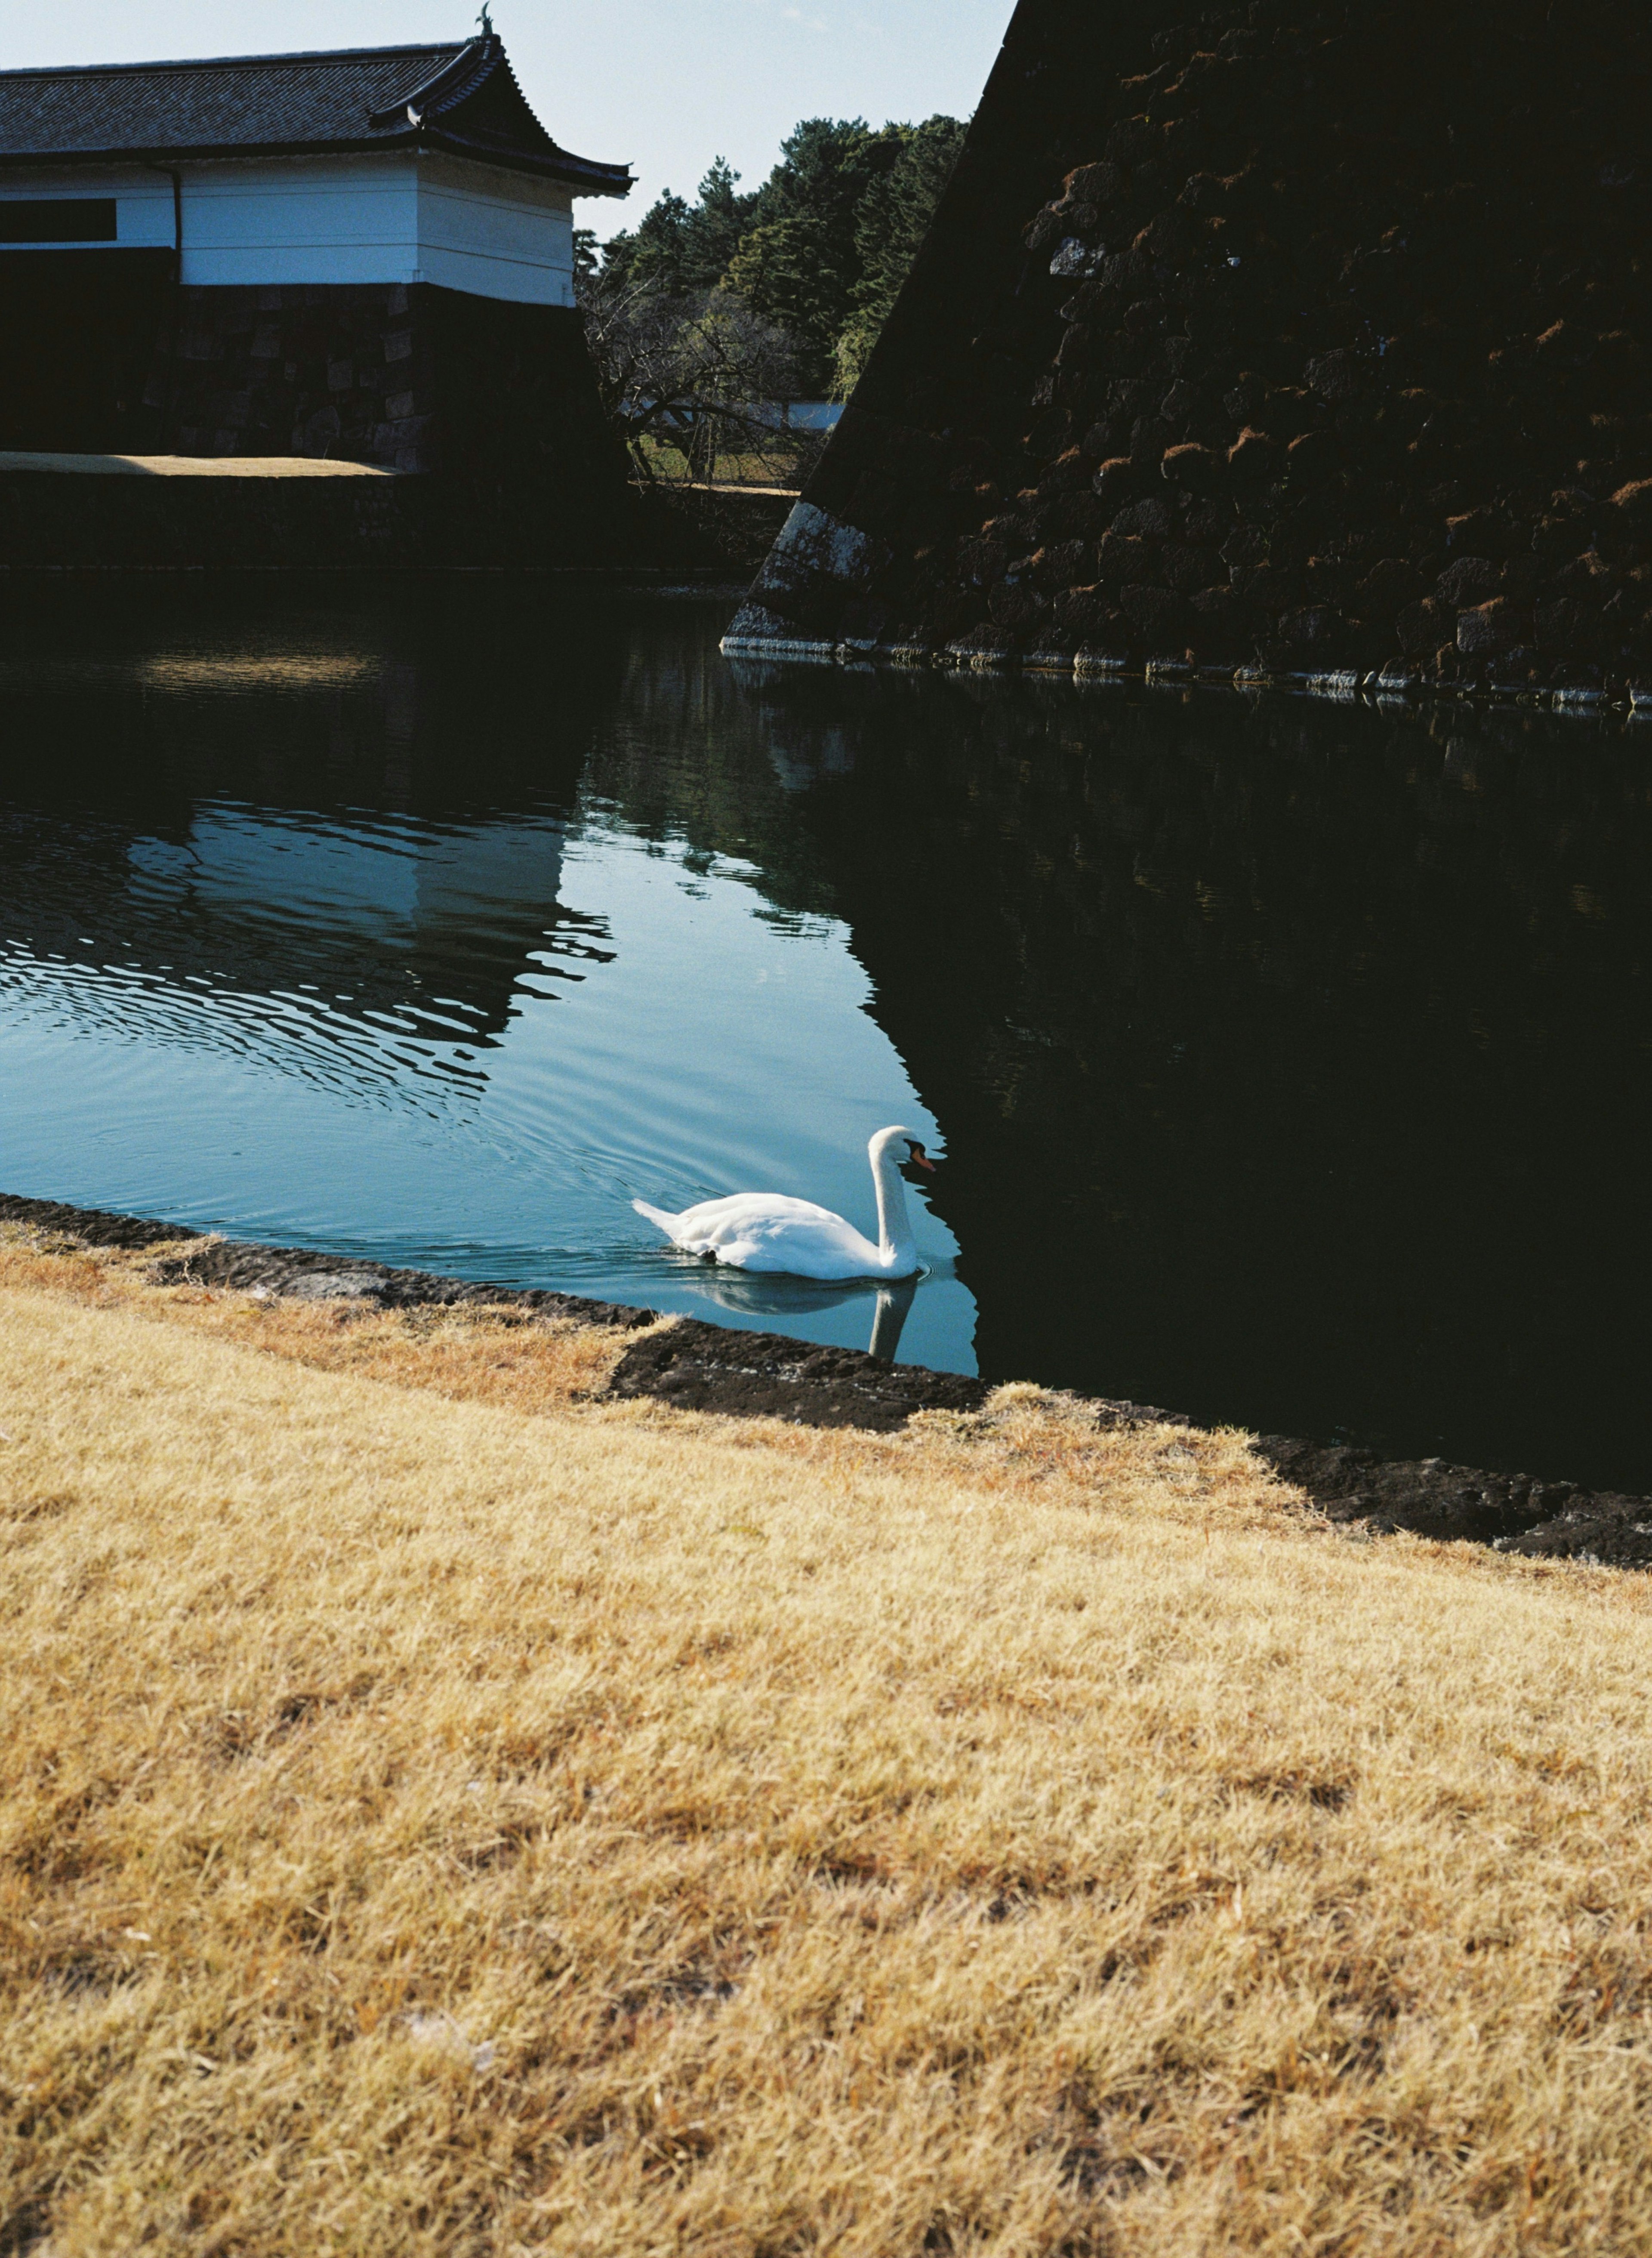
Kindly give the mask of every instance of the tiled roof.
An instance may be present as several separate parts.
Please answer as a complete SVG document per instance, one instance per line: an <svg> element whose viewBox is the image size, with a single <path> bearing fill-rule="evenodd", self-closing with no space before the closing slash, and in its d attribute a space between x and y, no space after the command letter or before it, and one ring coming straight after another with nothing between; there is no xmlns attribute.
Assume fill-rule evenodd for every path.
<svg viewBox="0 0 1652 2258"><path fill-rule="evenodd" d="M488 33L465 42L201 60L0 72L0 165L121 157L155 159L427 146L560 180L580 194L625 194L631 184L628 168L574 157L549 138L523 98L498 36Z"/></svg>

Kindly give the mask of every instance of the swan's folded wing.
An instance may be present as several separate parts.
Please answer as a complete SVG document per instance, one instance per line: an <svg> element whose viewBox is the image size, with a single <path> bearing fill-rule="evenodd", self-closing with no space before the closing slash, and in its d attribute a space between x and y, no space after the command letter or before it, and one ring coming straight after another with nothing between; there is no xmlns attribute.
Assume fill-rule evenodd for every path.
<svg viewBox="0 0 1652 2258"><path fill-rule="evenodd" d="M633 1204L661 1227L678 1247L688 1253L713 1255L721 1265L757 1272L802 1275L830 1280L869 1275L880 1267L877 1251L842 1218L813 1203L777 1194L749 1193L705 1202L670 1218L638 1201Z"/></svg>
<svg viewBox="0 0 1652 2258"><path fill-rule="evenodd" d="M764 1195L740 1195L700 1203L678 1213L666 1212L637 1197L631 1200L633 1209L660 1228L677 1246L691 1252L703 1252L723 1244L732 1232L735 1236L747 1227L748 1217L773 1203ZM804 1203L789 1203L801 1208Z"/></svg>
<svg viewBox="0 0 1652 2258"><path fill-rule="evenodd" d="M841 1219L814 1204L776 1194L748 1193L703 1203L675 1218L681 1229L704 1246L720 1246L753 1234L767 1238L780 1231L812 1224L841 1224Z"/></svg>
<svg viewBox="0 0 1652 2258"><path fill-rule="evenodd" d="M761 1209L732 1219L713 1244L719 1261L748 1270L834 1280L868 1274L877 1267L877 1252L843 1218L809 1202L764 1202Z"/></svg>

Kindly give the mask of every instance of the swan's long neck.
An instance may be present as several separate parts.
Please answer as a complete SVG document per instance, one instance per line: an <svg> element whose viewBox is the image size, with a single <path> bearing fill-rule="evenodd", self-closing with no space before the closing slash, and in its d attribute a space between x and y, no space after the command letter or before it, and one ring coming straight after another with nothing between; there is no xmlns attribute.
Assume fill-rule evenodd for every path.
<svg viewBox="0 0 1652 2258"><path fill-rule="evenodd" d="M904 1184L899 1174L895 1147L900 1140L892 1137L887 1141L875 1138L870 1152L876 1186L881 1261L892 1270L916 1266L916 1247L908 1212Z"/></svg>

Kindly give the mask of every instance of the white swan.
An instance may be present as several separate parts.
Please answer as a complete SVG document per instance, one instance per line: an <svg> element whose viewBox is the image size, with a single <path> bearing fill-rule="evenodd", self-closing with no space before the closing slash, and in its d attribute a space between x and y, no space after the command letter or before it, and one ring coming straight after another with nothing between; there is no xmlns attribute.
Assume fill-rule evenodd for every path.
<svg viewBox="0 0 1652 2258"><path fill-rule="evenodd" d="M786 1274L827 1282L864 1277L905 1278L920 1269L894 1147L904 1141L912 1163L932 1173L924 1145L897 1125L876 1132L868 1145L876 1193L879 1240L875 1246L842 1218L811 1202L768 1192L739 1194L705 1202L674 1215L635 1198L632 1205L684 1251L751 1272Z"/></svg>

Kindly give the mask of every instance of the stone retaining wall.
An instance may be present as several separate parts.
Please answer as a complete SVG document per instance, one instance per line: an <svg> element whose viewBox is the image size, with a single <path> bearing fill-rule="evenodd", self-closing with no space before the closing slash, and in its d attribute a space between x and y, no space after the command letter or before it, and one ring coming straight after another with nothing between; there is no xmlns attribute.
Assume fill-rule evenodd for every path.
<svg viewBox="0 0 1652 2258"><path fill-rule="evenodd" d="M1645 15L1618 0L1435 8L1251 0L1178 23L1169 7L1121 7L1100 27L1069 0L1023 0L934 231L859 392L731 635L730 648L1215 675L1626 698L1652 678L1652 418L1647 337L1652 153L1641 94L1652 44Z"/></svg>
<svg viewBox="0 0 1652 2258"><path fill-rule="evenodd" d="M43 512L44 489L7 482L0 499L0 563L44 564L381 563L606 564L635 559L641 542L622 446L603 415L579 314L570 309L495 301L421 284L175 289L163 271L171 254L120 253L88 265L44 252L34 267L0 260L0 303L18 318L0 373L0 448L96 450L223 460L277 457L344 461L429 478L433 493L259 494L62 492Z"/></svg>
<svg viewBox="0 0 1652 2258"><path fill-rule="evenodd" d="M618 577L673 575L738 584L773 541L786 504L769 496L622 487L592 511L558 514L557 501L524 481L514 491L507 468L490 479L386 473L359 465L240 457L194 464L187 458L74 458L0 454L0 573L224 571L536 570L610 572Z"/></svg>
<svg viewBox="0 0 1652 2258"><path fill-rule="evenodd" d="M479 298L426 285L314 286L183 289L176 294L174 320L160 327L145 388L145 444L159 452L216 456L284 454L343 458L406 472L468 468L508 457L520 467L551 447L562 477L623 476L622 457L600 411L579 315L572 310Z"/></svg>
<svg viewBox="0 0 1652 2258"><path fill-rule="evenodd" d="M0 467L0 572L385 568L418 564L443 554L442 495L436 482L365 473L332 477L105 475L60 469Z"/></svg>

